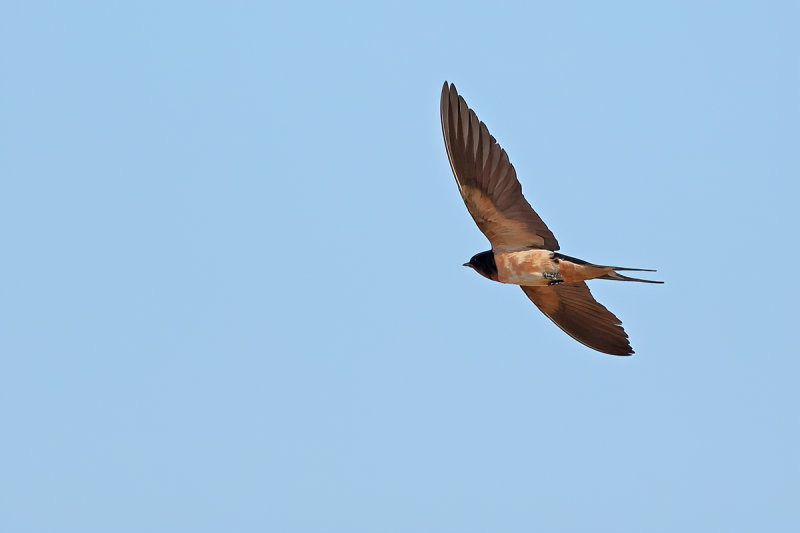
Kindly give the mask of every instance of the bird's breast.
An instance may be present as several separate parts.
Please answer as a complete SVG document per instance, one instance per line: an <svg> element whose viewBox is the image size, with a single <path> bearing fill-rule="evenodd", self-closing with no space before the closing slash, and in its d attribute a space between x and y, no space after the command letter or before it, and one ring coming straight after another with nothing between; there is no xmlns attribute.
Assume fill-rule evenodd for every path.
<svg viewBox="0 0 800 533"><path fill-rule="evenodd" d="M530 286L541 285L547 285L559 272L558 263L553 260L553 252L547 250L536 249L494 254L498 272L498 281L505 283Z"/></svg>

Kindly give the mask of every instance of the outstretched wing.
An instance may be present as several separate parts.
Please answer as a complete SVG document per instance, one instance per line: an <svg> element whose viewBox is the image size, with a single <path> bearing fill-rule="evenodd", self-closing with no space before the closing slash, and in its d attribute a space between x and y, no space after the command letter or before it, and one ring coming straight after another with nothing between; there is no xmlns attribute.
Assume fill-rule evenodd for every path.
<svg viewBox="0 0 800 533"><path fill-rule="evenodd" d="M595 300L585 282L566 283L549 286L521 286L524 292L542 312L565 332L576 340L595 350L612 355L630 355L634 353L619 319L602 305Z"/></svg>
<svg viewBox="0 0 800 533"><path fill-rule="evenodd" d="M489 132L486 126L467 105L454 86L445 82L442 90L441 101L441 121L446 148L453 172L463 199L470 213L480 229L490 241L493 251L497 253L533 248L558 250L559 246L555 237L524 197L515 170L506 153Z"/></svg>

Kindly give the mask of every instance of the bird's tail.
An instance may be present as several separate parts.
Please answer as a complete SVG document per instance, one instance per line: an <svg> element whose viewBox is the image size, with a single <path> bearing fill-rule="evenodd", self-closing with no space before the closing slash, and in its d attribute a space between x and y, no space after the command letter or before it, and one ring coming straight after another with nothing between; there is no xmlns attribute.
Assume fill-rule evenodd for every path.
<svg viewBox="0 0 800 533"><path fill-rule="evenodd" d="M612 267L613 271L605 275L599 277L598 279L604 279L624 281L632 281L650 283L656 283L660 284L665 282L629 277L618 273L617 270L628 271L637 271L656 272L656 270L652 269L631 268L621 267Z"/></svg>

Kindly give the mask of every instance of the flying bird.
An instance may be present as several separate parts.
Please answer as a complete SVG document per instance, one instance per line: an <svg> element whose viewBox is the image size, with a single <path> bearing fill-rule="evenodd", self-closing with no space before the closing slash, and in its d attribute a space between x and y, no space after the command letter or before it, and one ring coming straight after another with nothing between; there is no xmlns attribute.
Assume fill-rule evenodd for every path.
<svg viewBox="0 0 800 533"><path fill-rule="evenodd" d="M656 270L598 265L559 253L559 242L524 197L515 170L506 153L451 83L445 82L442 90L440 107L443 136L450 164L461 195L471 216L492 245L490 250L478 253L464 264L488 279L502 283L519 285L527 297L549 318L567 334L592 349L612 355L630 355L634 353L619 319L594 299L585 281L591 279L600 279L654 283L664 282L634 278L623 275L619 271L654 271Z"/></svg>

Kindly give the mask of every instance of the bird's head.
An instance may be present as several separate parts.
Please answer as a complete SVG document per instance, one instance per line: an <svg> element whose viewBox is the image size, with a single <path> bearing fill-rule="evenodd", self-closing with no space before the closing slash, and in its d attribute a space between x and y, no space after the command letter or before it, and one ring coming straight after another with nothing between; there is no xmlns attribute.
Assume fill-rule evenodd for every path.
<svg viewBox="0 0 800 533"><path fill-rule="evenodd" d="M495 261L493 251L485 251L475 255L466 263L462 266L470 267L483 276L491 280L497 281L497 267Z"/></svg>

